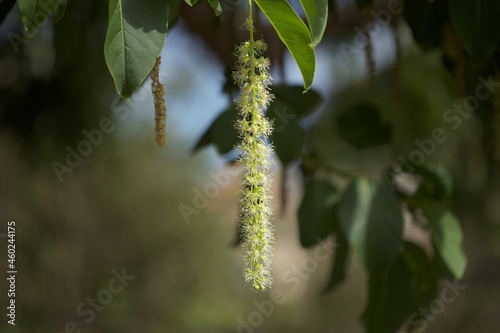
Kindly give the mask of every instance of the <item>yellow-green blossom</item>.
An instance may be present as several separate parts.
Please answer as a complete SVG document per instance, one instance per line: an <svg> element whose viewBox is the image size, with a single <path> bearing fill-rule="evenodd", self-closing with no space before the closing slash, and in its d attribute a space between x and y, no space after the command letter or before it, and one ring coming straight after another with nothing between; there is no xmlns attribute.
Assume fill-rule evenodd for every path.
<svg viewBox="0 0 500 333"><path fill-rule="evenodd" d="M240 89L240 96L237 101L240 118L236 124L241 141L239 148L243 186L241 193L241 209L240 216L243 228L243 245L245 249L244 258L245 265L244 272L245 280L251 283L255 289L264 289L271 286L272 282L270 267L273 251L273 239L272 213L270 189L272 181L269 172L272 148L268 141L268 137L272 130L272 123L265 117L264 113L272 98L269 88L271 78L269 74L270 60L263 56L267 47L263 40L253 41L252 34L253 28L251 20L247 20L246 24L251 34L250 41L242 43L237 49L236 54L238 58L233 76Z"/></svg>

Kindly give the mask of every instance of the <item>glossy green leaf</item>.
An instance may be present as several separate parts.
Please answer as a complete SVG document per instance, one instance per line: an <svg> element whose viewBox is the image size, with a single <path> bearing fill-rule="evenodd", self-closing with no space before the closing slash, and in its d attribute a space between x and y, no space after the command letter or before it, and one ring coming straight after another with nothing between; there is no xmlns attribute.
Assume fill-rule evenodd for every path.
<svg viewBox="0 0 500 333"><path fill-rule="evenodd" d="M471 57L473 62L477 63L482 61L492 55L500 40L500 29L498 29L498 23L500 19L500 1L496 0L478 0L472 1L454 0L450 0L449 7L451 22L462 44Z"/></svg>
<svg viewBox="0 0 500 333"><path fill-rule="evenodd" d="M429 221L431 232L432 240L435 248L450 271L455 279L459 279L463 276L467 264L467 260L463 248L463 239L461 227L457 219L442 203L428 201L421 204L424 215Z"/></svg>
<svg viewBox="0 0 500 333"><path fill-rule="evenodd" d="M303 8L307 18L311 35L313 49L321 42L326 27L328 16L328 0L299 0Z"/></svg>
<svg viewBox="0 0 500 333"><path fill-rule="evenodd" d="M109 0L109 20L107 34L104 49L105 57L108 68L114 80L118 93L125 98L129 98L148 76L152 69L156 59L161 53L167 32L167 1L145 0L138 1L130 0Z"/></svg>
<svg viewBox="0 0 500 333"><path fill-rule="evenodd" d="M380 113L377 107L370 103L364 102L360 102L345 109L339 117L337 123L340 136L349 143L359 149L364 149L388 143L391 139L391 126L383 123L380 117Z"/></svg>
<svg viewBox="0 0 500 333"><path fill-rule="evenodd" d="M313 81L315 69L315 57L310 33L302 19L298 16L288 2L284 0L255 0L255 2L269 20L275 29L279 37L291 53L297 64L302 74L304 82L304 87L306 91L310 88Z"/></svg>
<svg viewBox="0 0 500 333"><path fill-rule="evenodd" d="M220 3L220 0L208 0L210 4L213 9L216 16L219 16L222 12L222 7Z"/></svg>
<svg viewBox="0 0 500 333"><path fill-rule="evenodd" d="M364 178L359 178L352 181L345 191L339 207L339 220L341 229L356 255L372 275L378 275L389 266L399 254L402 240L403 221L399 202L387 187Z"/></svg>
<svg viewBox="0 0 500 333"><path fill-rule="evenodd" d="M410 314L412 301L413 291L411 285L411 273L401 256L398 256L394 263L384 272L378 276L369 276L368 295L368 300L366 308L362 316L362 320L366 333L392 333L399 332L398 330Z"/></svg>
<svg viewBox="0 0 500 333"><path fill-rule="evenodd" d="M335 250L333 267L330 275L328 283L325 289L325 292L335 289L341 282L345 279L346 275L347 262L349 257L349 246L347 241L341 232L337 232L337 236L335 242L336 245Z"/></svg>
<svg viewBox="0 0 500 333"><path fill-rule="evenodd" d="M37 27L46 20L48 16L56 10L65 0L53 0L49 1L43 0L18 0L18 4L20 9L22 21L26 30L31 30Z"/></svg>
<svg viewBox="0 0 500 333"><path fill-rule="evenodd" d="M340 200L341 196L338 190L325 180L318 180L312 179L305 182L305 189L304 196L298 211L299 235L302 246L307 247L313 246L333 233L338 226L336 207Z"/></svg>

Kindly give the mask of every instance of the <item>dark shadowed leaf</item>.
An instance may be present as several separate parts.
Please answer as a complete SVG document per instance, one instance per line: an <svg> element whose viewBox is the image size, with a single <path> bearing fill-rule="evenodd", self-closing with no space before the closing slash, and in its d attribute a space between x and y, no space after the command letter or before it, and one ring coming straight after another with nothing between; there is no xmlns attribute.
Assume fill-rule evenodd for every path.
<svg viewBox="0 0 500 333"><path fill-rule="evenodd" d="M391 128L388 124L383 124L379 114L379 110L374 105L363 102L354 105L346 109L340 116L337 121L340 136L349 143L359 149L368 148L388 143L391 139Z"/></svg>
<svg viewBox="0 0 500 333"><path fill-rule="evenodd" d="M316 244L334 232L338 225L336 207L342 196L337 189L328 182L324 180L320 180L310 179L305 182L305 190L303 199L298 211L299 235L302 246L306 247L310 247Z"/></svg>
<svg viewBox="0 0 500 333"><path fill-rule="evenodd" d="M373 4L373 0L356 0L356 4L358 8L358 10L362 10L367 7Z"/></svg>
<svg viewBox="0 0 500 333"><path fill-rule="evenodd" d="M4 0L0 6L0 23L1 25L8 14L9 14L13 7L16 1L14 0Z"/></svg>
<svg viewBox="0 0 500 333"><path fill-rule="evenodd" d="M317 110L322 101L321 95L317 91L310 89L307 94L302 94L303 88L299 86L278 85L272 87L272 93L274 94L275 98L271 104L268 111L277 114L278 118L302 116L308 116Z"/></svg>
<svg viewBox="0 0 500 333"><path fill-rule="evenodd" d="M496 0L478 0L472 1L454 0L450 0L449 6L450 18L452 25L465 49L471 57L473 62L477 63L482 61L492 54L500 41L500 31L498 28L498 23L500 19L500 1Z"/></svg>
<svg viewBox="0 0 500 333"><path fill-rule="evenodd" d="M392 264L399 253L402 242L403 221L399 202L387 187L364 178L359 178L352 181L346 190L340 203L339 212L339 220L341 229L356 255L372 275L379 274Z"/></svg>
<svg viewBox="0 0 500 333"><path fill-rule="evenodd" d="M333 266L329 279L328 283L325 289L325 292L335 289L345 278L346 274L347 263L349 256L349 246L347 241L341 232L337 232L336 240L335 241L336 245Z"/></svg>
<svg viewBox="0 0 500 333"><path fill-rule="evenodd" d="M405 1L404 5L405 9L403 13L405 20L410 27L414 38L418 45L423 48L426 49L436 44L435 42L437 41L441 34L441 29L448 19L448 0L437 0L433 1Z"/></svg>
<svg viewBox="0 0 500 333"><path fill-rule="evenodd" d="M270 140L274 146L275 151L283 165L287 165L299 157L301 152L304 139L304 132L296 119L286 119L285 121L275 118L270 118L274 120L274 130L270 137Z"/></svg>
<svg viewBox="0 0 500 333"><path fill-rule="evenodd" d="M412 297L411 278L411 273L401 256L398 256L394 263L388 269L378 276L369 276L368 302L362 318L366 333L395 333L408 318L411 310Z"/></svg>

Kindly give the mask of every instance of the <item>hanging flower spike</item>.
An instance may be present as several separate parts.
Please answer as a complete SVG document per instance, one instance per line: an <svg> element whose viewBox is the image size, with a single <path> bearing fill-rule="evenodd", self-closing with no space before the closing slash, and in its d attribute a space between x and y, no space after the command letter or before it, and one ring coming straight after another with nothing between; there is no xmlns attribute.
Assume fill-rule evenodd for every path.
<svg viewBox="0 0 500 333"><path fill-rule="evenodd" d="M154 99L155 111L155 137L156 141L161 148L166 142L165 134L166 130L166 111L164 95L165 95L164 86L161 82L160 84L159 75L161 60L161 56L156 59L153 69L151 73L152 85L152 91Z"/></svg>
<svg viewBox="0 0 500 333"><path fill-rule="evenodd" d="M270 189L272 181L269 172L272 148L268 141L268 137L272 131L272 123L263 115L272 98L269 89L271 78L269 74L270 60L262 55L266 52L266 44L260 40L254 42L252 36L253 27L251 19L246 21L246 27L250 30L251 36L250 40L241 44L236 50L237 61L233 75L240 89L240 96L237 102L240 117L236 124L241 142L239 148L242 177L241 206L240 216L243 228L243 241L242 245L245 249L244 258L244 277L246 282L250 282L255 290L263 290L272 285L272 279L270 266L273 254L273 239L272 213Z"/></svg>

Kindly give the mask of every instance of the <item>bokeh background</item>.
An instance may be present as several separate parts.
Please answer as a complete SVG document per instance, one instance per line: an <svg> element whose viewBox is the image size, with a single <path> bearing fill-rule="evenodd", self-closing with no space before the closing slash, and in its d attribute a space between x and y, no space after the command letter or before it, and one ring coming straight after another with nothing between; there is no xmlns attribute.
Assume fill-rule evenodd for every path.
<svg viewBox="0 0 500 333"><path fill-rule="evenodd" d="M166 89L167 119L167 147L159 148L154 141L154 114L149 78L129 101L120 101L105 63L103 53L108 4L103 0L71 1L64 17L56 26L48 22L36 31L24 36L17 4L0 27L0 268L7 271L7 221L16 220L17 312L15 328L5 322L7 279L0 279L2 317L0 327L1 332L155 332L363 332L359 318L366 303L366 272L351 259L345 284L324 294L333 258L322 260L300 246L296 214L304 190L297 164L283 171L277 158L275 166L276 247L274 264L275 290L282 292L282 303L273 305L267 316L256 304L267 304L272 292L255 293L242 281L240 251L234 244L237 235L238 169L228 162L233 156L221 156L212 145L193 152L193 148L210 124L230 103L232 97L224 91L227 69L233 60L230 41L243 41L239 27L245 12L239 1L223 1L223 18L216 20L206 2L192 9L182 5L180 21L168 32L160 75ZM424 52L414 44L411 30L402 19L400 26L400 104L394 101L393 67L396 53L393 33L384 30L374 38L374 58L376 63L375 96L370 95L364 52L347 59L339 46L342 41L351 41L361 20L352 1L336 1L332 12L326 37L317 50L317 71L313 87L322 97L322 104L312 116L299 120L306 131L306 146L335 151L331 158L339 166L353 166L379 180L385 167L394 163L397 156L415 150L414 138L427 138L435 127L442 126L442 114L457 102L456 81L441 48ZM500 181L495 139L494 97L490 98L456 130L447 129L448 138L429 159L445 164L455 180L455 212L462 224L469 265L461 283L468 288L430 323L425 332L497 332L500 322ZM393 144L360 151L340 140L334 128L336 115L345 107L361 99L376 103L393 125ZM301 76L293 61L263 19L262 30L270 49L275 84L301 85ZM105 118L110 119L114 127L71 172L64 173L60 182L53 168L53 162L65 163L69 148L75 149L85 138L83 131L97 129ZM80 304L104 294L116 272L124 270L134 278L90 319L77 313ZM214 181L210 172L231 178L198 212L185 219L179 208L183 204L193 207L196 194ZM318 266L293 283L286 277L311 258L315 258ZM493 73L486 66L468 70L464 94L478 84L477 73Z"/></svg>

